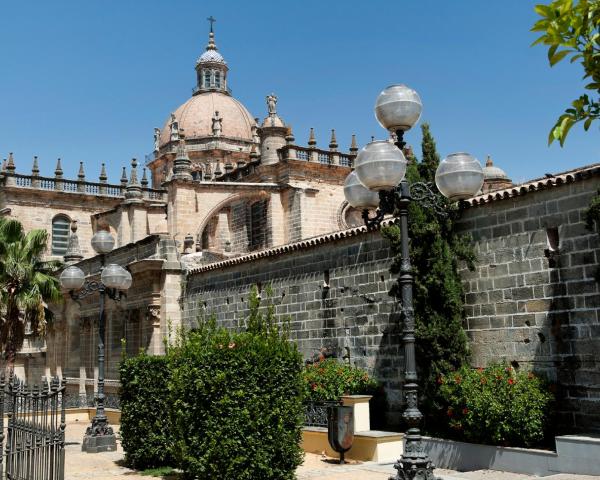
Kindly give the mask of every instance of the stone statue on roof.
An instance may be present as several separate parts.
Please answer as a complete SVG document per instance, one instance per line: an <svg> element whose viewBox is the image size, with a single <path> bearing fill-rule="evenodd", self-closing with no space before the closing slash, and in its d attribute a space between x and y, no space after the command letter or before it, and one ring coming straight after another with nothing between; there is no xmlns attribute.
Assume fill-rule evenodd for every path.
<svg viewBox="0 0 600 480"><path fill-rule="evenodd" d="M170 132L170 140L173 141L178 141L179 139L179 126L175 116L174 113L171 113Z"/></svg>
<svg viewBox="0 0 600 480"><path fill-rule="evenodd" d="M268 108L268 113L271 117L271 115L276 115L276 111L277 97L272 93L266 97L266 100Z"/></svg>
<svg viewBox="0 0 600 480"><path fill-rule="evenodd" d="M160 145L160 136L161 132L159 128L154 128L154 152L155 152L159 151Z"/></svg>
<svg viewBox="0 0 600 480"><path fill-rule="evenodd" d="M222 123L223 119L219 116L219 112L215 110L215 114L212 118L212 132L215 137L221 136L222 132Z"/></svg>

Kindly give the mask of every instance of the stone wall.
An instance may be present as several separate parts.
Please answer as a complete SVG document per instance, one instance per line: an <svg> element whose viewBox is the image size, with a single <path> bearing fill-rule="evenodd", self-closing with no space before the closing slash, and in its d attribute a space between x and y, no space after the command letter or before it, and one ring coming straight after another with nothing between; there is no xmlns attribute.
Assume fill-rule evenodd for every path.
<svg viewBox="0 0 600 480"><path fill-rule="evenodd" d="M504 360L519 368L530 369L556 381L560 423L563 431L600 431L600 323L598 319L599 292L593 277L597 267L600 244L598 235L584 229L583 213L600 184L600 176L589 176L546 188L541 182L465 209L461 223L462 231L473 234L478 260L475 272L462 271L466 293L466 329L470 338L473 366L483 366L492 361ZM293 337L305 357L310 358L325 346L340 358L349 356L351 363L368 369L386 385L388 420L392 425L399 419L402 360L397 316L393 314L394 305L387 293L392 281L389 274L389 250L377 233L365 233L355 229L345 234L328 235L312 242L304 242L198 268L189 275L184 305L184 322L191 326L199 316L215 314L221 325L239 329L247 313L247 298L252 284L271 285L277 315L290 317Z"/></svg>
<svg viewBox="0 0 600 480"><path fill-rule="evenodd" d="M594 276L600 259L599 236L585 228L583 216L591 198L600 185L600 179L596 176L496 201L467 209L462 218L462 228L475 236L479 264L474 272L462 271L466 293L467 330L471 341L474 366L503 359L516 366L542 373L557 382L561 425L577 429L600 431L600 324L598 316L600 296Z"/></svg>
<svg viewBox="0 0 600 480"><path fill-rule="evenodd" d="M398 319L395 315L390 316L394 309L392 300L387 293L393 281L388 271L389 253L386 242L377 233L361 234L307 249L298 244L296 250L282 255L275 255L242 263L224 262L198 268L199 272L188 276L184 305L184 324L194 326L198 320L214 314L221 325L236 329L243 326L248 313L248 298L252 285L261 285L263 299L267 296L268 285L272 288L271 300L276 306L275 310L280 319L289 318L292 339L296 341L305 358L310 359L323 348L340 359L345 358L352 364L368 369L385 383L388 403L388 422L398 424L400 403L399 390L401 383L402 363Z"/></svg>

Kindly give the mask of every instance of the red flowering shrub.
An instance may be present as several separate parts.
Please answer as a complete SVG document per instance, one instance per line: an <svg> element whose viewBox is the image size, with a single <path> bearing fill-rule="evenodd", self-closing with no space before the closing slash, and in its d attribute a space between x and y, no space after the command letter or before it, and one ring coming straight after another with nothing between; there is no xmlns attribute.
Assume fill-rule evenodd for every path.
<svg viewBox="0 0 600 480"><path fill-rule="evenodd" d="M377 382L369 377L369 376L364 370L340 362L335 359L326 359L316 363L307 365L304 369L303 374L305 393L305 400L309 401L318 402L333 400L338 400L342 395L361 394L373 394L377 387Z"/></svg>
<svg viewBox="0 0 600 480"><path fill-rule="evenodd" d="M540 443L548 426L549 408L553 398L546 383L531 372L520 372L504 364L496 364L484 368L473 369L466 366L451 374L438 377L439 393L442 400L441 413L446 412L448 435L455 439L477 443L517 446L532 446Z"/></svg>

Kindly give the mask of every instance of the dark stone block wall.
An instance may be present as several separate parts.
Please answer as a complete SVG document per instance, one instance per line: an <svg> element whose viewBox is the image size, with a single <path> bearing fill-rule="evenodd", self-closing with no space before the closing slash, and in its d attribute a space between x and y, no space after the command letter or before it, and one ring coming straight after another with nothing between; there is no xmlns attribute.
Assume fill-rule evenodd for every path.
<svg viewBox="0 0 600 480"><path fill-rule="evenodd" d="M394 303L387 293L393 281L389 273L389 252L386 241L382 240L378 233L368 233L289 253L190 275L187 282L184 311L185 324L192 326L202 317L214 314L220 324L229 328L240 328L248 314L248 296L252 285L260 284L264 301L268 284L272 289L271 301L276 305L276 313L280 319L289 318L292 337L307 360L312 358L325 348L327 353L368 370L385 384L388 406L388 422L398 425L399 419L401 377L403 370L403 363L398 315L393 314Z"/></svg>
<svg viewBox="0 0 600 480"><path fill-rule="evenodd" d="M555 381L559 414L558 423L562 432L577 431L600 432L600 295L594 277L600 258L600 242L597 234L586 230L583 217L590 199L600 185L600 177L594 176L573 182L541 189L467 208L463 213L461 229L474 237L478 261L476 271L463 270L467 319L465 327L469 336L474 366L483 366L492 361L505 360L516 367L535 371ZM247 298L252 284L272 285L277 315L291 317L292 336L307 359L326 347L339 358L349 357L351 363L367 369L385 384L389 427L399 421L403 364L399 321L394 303L387 293L393 281L389 273L389 252L387 244L377 233L361 233L352 237L326 241L322 244L189 275L184 302L184 317L191 326L199 316L214 313L221 325L238 329L247 315Z"/></svg>
<svg viewBox="0 0 600 480"><path fill-rule="evenodd" d="M462 229L471 233L476 241L478 263L475 272L463 271L466 294L467 331L471 340L472 362L476 367L492 361L505 360L518 367L542 373L556 383L559 412L558 422L562 431L600 431L600 324L598 316L600 296L594 274L597 270L600 251L599 235L584 228L584 214L590 200L600 185L598 176L561 185L467 209L462 218Z"/></svg>

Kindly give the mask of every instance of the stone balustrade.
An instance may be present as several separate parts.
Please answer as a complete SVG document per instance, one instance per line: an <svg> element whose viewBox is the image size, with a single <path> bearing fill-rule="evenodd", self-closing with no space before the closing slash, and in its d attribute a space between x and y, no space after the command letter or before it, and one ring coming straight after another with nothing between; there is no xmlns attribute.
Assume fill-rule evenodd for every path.
<svg viewBox="0 0 600 480"><path fill-rule="evenodd" d="M303 147L294 145L287 145L279 150L280 158L282 160L301 160L309 162L349 167L352 167L356 154L347 154L336 151L316 149L318 148Z"/></svg>
<svg viewBox="0 0 600 480"><path fill-rule="evenodd" d="M0 177L0 184L7 187L13 187L33 189L49 191L60 191L85 194L90 195L102 195L112 197L125 197L126 186L122 185L118 185L101 182L93 182L74 180L52 177L45 177L34 175L27 175L5 172ZM143 197L149 200L162 201L166 201L167 190L147 188L142 188Z"/></svg>

